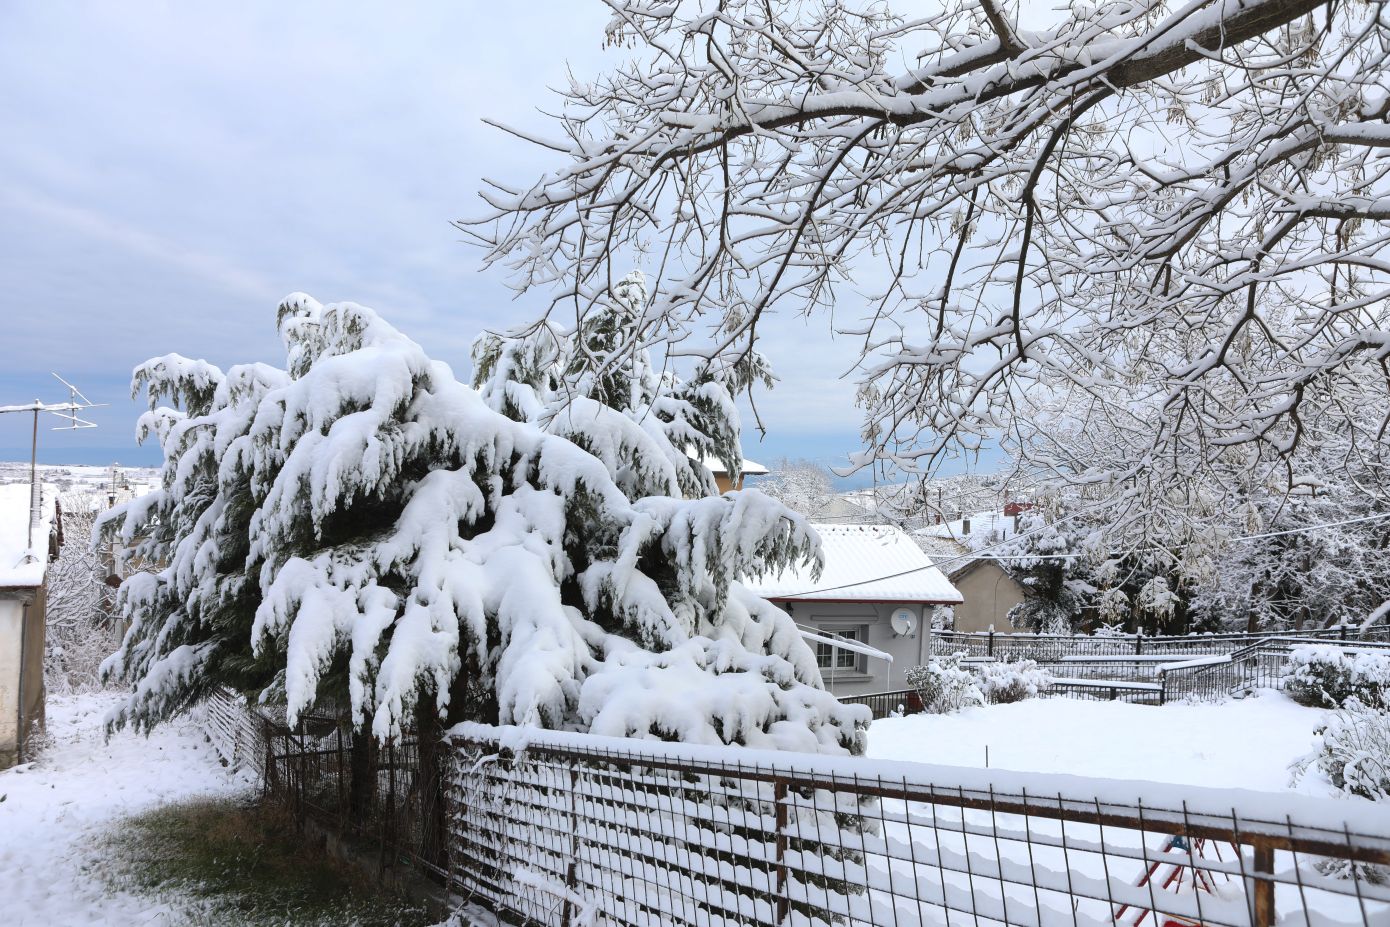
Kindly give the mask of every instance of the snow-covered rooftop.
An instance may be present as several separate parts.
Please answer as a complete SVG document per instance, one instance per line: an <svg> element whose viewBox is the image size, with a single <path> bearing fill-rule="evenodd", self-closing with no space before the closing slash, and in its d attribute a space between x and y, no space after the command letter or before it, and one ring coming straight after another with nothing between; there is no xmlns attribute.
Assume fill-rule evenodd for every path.
<svg viewBox="0 0 1390 927"><path fill-rule="evenodd" d="M56 493L53 486L43 485L39 522L34 531L33 550L29 548L30 501L31 489L28 483L0 484L0 587L36 587L43 583L48 561L49 537L55 515Z"/></svg>
<svg viewBox="0 0 1390 927"><path fill-rule="evenodd" d="M898 527L883 525L838 525L816 524L815 528L821 539L825 562L819 581L812 581L809 569L786 570L745 584L762 597L775 599L791 597L810 600L960 603L963 597L913 540Z"/></svg>
<svg viewBox="0 0 1390 927"><path fill-rule="evenodd" d="M751 460L744 459L741 463L741 470L743 475L765 475L770 472L766 466ZM727 474L727 469L723 462L713 457L701 457L701 463L714 474Z"/></svg>

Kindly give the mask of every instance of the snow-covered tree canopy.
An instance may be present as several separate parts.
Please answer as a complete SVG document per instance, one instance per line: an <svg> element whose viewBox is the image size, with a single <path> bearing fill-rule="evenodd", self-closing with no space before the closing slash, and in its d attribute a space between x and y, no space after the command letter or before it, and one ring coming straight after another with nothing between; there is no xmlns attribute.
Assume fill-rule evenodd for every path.
<svg viewBox="0 0 1390 927"><path fill-rule="evenodd" d="M635 324L648 301L643 274L633 271L616 284L613 295L569 329L546 321L515 336L484 334L474 343L474 385L491 407L513 419L537 424L550 433L562 435L601 458L629 497L652 495L717 495L717 487L702 460L718 460L736 477L741 466L740 417L733 397L754 379L770 387L773 378L764 360L755 352L736 367L713 374L702 364L693 377L682 380L672 369L658 370L636 336Z"/></svg>
<svg viewBox="0 0 1390 927"><path fill-rule="evenodd" d="M1056 396L1079 421L1108 416L1132 433L1135 449L1120 469L1085 466L1075 480L1110 483L1138 478L1177 447L1194 465L1164 475L1196 479L1224 448L1250 445L1267 465L1305 439L1307 423L1362 429L1348 408L1381 410L1361 438L1380 454L1388 403L1390 182L1382 153L1390 144L1390 30L1382 4L1320 0L1126 0L1053 6L992 0L764 2L760 0L611 0L610 40L631 50L628 62L566 89L551 138L515 130L551 150L561 165L533 183L494 186L482 194L490 209L465 223L521 288L549 287L559 305L592 306L639 256L660 270L639 328L645 341L719 365L745 356L769 312L835 312L835 325L862 338L867 430L874 455L909 473L1017 427L1022 396ZM1127 401L1149 400L1153 420L1130 419Z"/></svg>
<svg viewBox="0 0 1390 927"><path fill-rule="evenodd" d="M324 698L350 706L353 720L384 739L411 722L418 698L447 718L537 724L614 734L835 751L854 748L862 710L840 704L822 689L814 656L787 615L746 590L736 579L819 557L817 538L800 517L755 491L687 499L657 493L628 496L623 487L678 487L662 436L592 409L591 430L573 421L586 446L502 414L370 310L350 303L325 306L296 294L278 310L287 369L252 364L225 371L172 354L149 361L135 371L135 388L150 395L141 430L157 437L165 454L161 490L126 504L106 522L148 567L124 581L117 602L131 629L104 669L131 682L133 694L112 722L150 726L218 684L286 701L291 722Z"/></svg>

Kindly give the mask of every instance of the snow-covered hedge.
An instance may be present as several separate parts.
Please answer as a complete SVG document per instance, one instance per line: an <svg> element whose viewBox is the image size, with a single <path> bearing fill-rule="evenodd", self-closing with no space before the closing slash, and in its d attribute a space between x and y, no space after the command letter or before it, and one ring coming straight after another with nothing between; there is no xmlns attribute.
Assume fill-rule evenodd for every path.
<svg viewBox="0 0 1390 927"><path fill-rule="evenodd" d="M1311 645L1297 648L1290 653L1284 675L1284 689L1296 702L1313 707L1338 708L1354 700L1365 706L1390 707L1390 655L1345 649L1331 645Z"/></svg>
<svg viewBox="0 0 1390 927"><path fill-rule="evenodd" d="M978 686L985 699L992 704L1003 704L1016 702L1042 694L1052 686L1054 678L1047 670L1039 667L1035 661L1026 659L1013 663L988 663L980 664L977 671L979 677Z"/></svg>
<svg viewBox="0 0 1390 927"><path fill-rule="evenodd" d="M977 676L960 665L965 653L956 653L949 656L935 657L927 664L910 668L905 677L908 684L916 690L922 702L923 710L929 713L942 714L950 713L966 707L978 706L984 704L984 697L977 683Z"/></svg>

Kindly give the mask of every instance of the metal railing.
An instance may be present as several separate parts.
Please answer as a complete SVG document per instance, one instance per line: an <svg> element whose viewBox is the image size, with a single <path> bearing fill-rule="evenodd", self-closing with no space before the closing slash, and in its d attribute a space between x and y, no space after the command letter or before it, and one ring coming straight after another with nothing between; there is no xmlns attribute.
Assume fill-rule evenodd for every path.
<svg viewBox="0 0 1390 927"><path fill-rule="evenodd" d="M1218 927L1390 924L1390 890L1368 867L1390 865L1390 810L1367 803L1137 783L618 739L462 724L451 739L456 751L449 778L452 891L526 924L562 925L920 925L981 924L1008 927L1136 927L1173 922Z"/></svg>
<svg viewBox="0 0 1390 927"><path fill-rule="evenodd" d="M1358 629L1343 627L1311 630L1230 634L1202 634L1171 636L1151 636L1139 634L1105 635L1059 635L1016 633L931 631L928 644L930 655L937 656L962 653L977 657L986 656L1010 662L1029 658L1040 663L1058 661L1067 656L1113 656L1155 654L1192 655L1232 653L1253 643L1274 638L1315 642L1341 642L1384 646L1390 643L1390 626L1379 625L1362 632Z"/></svg>
<svg viewBox="0 0 1390 927"><path fill-rule="evenodd" d="M429 787L421 773L418 746L408 731L400 740L378 745L370 733L357 734L357 754L350 725L341 716L307 716L293 728L266 718L262 735L266 744L263 788L268 799L280 802L299 818L311 817L338 833L375 850L382 872L403 864L441 880L445 877L441 796Z"/></svg>
<svg viewBox="0 0 1390 927"><path fill-rule="evenodd" d="M1164 694L1160 684L1119 679L1089 678L1076 679L1060 678L1054 680L1044 694L1048 696L1063 696L1086 700L1121 701L1143 704L1160 705L1164 703Z"/></svg>
<svg viewBox="0 0 1390 927"><path fill-rule="evenodd" d="M921 698L915 689L901 689L863 695L839 697L840 703L863 705L871 709L873 721L899 714L914 714L922 711Z"/></svg>
<svg viewBox="0 0 1390 927"><path fill-rule="evenodd" d="M411 735L381 746L369 735L358 735L354 752L354 735L346 719L334 713L305 716L294 728L286 724L283 711L251 706L234 693L218 689L202 704L204 733L226 765L254 770L260 776L264 797L285 807L300 823L309 818L377 853L383 873L403 863L440 881L444 880L442 791L422 779L417 744Z"/></svg>
<svg viewBox="0 0 1390 927"><path fill-rule="evenodd" d="M1166 701L1185 698L1205 700L1243 694L1262 688L1282 689L1288 670L1287 662L1290 653L1298 647L1310 645L1331 645L1347 651L1371 651L1390 654L1390 642L1359 640L1345 643L1324 639L1281 636L1261 639L1224 656L1178 662L1160 667L1159 678L1163 686Z"/></svg>

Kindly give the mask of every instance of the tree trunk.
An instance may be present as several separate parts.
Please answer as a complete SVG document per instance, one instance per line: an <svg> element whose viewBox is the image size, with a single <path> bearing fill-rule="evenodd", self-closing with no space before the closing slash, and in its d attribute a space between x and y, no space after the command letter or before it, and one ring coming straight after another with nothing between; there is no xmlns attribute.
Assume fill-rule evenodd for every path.
<svg viewBox="0 0 1390 927"><path fill-rule="evenodd" d="M444 792L445 768L447 749L442 739L443 733L442 725L435 708L435 699L422 692L416 708L416 725L418 764L417 786L422 819L422 838L419 853L427 863L443 869L447 863L447 809Z"/></svg>
<svg viewBox="0 0 1390 927"><path fill-rule="evenodd" d="M348 802L349 823L356 828L364 827L369 818L375 801L376 785L376 746L370 731L360 730L352 733L350 751L350 782Z"/></svg>

